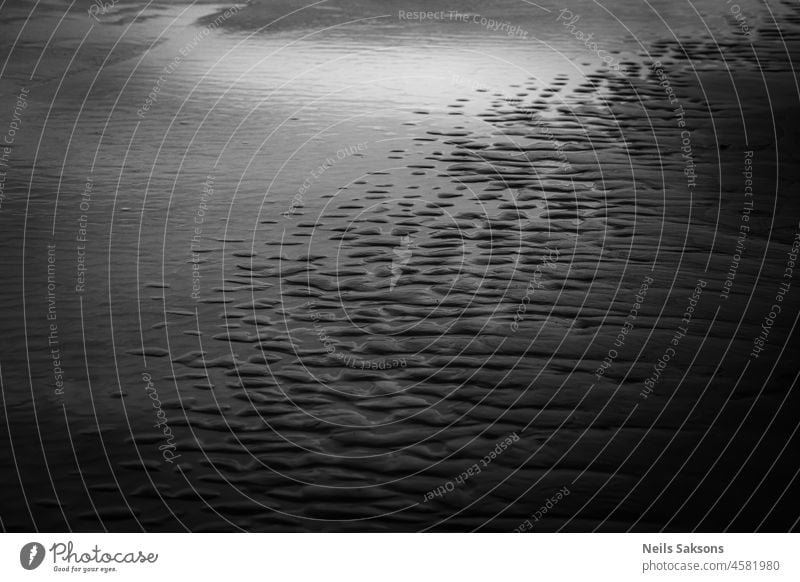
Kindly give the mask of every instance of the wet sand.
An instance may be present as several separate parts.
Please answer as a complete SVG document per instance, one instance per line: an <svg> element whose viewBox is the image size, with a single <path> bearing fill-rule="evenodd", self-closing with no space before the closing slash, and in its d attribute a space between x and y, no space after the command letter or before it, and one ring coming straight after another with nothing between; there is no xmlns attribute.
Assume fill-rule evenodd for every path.
<svg viewBox="0 0 800 582"><path fill-rule="evenodd" d="M10 478L0 515L7 530L147 531L781 531L796 529L796 332L798 297L786 270L800 215L796 195L798 87L792 70L800 32L800 12L787 2L773 5L780 26L752 15L753 39L738 34L735 18L705 5L726 26L706 35L648 38L645 50L600 36L622 65L611 71L554 23L511 3L468 8L549 38L571 58L541 61L545 52L481 29L445 22L360 24L285 48L302 32L381 13L381 3L343 3L264 27L296 3L251 4L209 29L229 7L161 6L142 22L125 6L91 38L100 46L129 26L136 30L121 43L131 53L117 59L81 54L79 74L61 81L59 62L47 59L34 80L0 214L4 245L2 384L5 415L0 465ZM160 73L183 50L149 110L142 109ZM26 76L21 66L2 96L6 105ZM575 7L585 31L598 26L587 8ZM56 384L55 360L63 367L63 385ZM646 31L646 14L629 17Z"/></svg>

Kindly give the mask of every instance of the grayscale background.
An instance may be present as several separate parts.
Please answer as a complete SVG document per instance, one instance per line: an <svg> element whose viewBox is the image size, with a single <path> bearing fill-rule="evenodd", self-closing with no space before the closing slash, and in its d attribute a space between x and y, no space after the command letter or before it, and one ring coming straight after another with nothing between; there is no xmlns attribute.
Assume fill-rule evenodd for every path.
<svg viewBox="0 0 800 582"><path fill-rule="evenodd" d="M800 85L795 73L800 52L800 8L796 2L744 0L523 1L255 0L247 4L129 0L7 0L0 3L0 404L0 525L4 531L492 531L786 531L798 529L798 335L800 219Z"/></svg>

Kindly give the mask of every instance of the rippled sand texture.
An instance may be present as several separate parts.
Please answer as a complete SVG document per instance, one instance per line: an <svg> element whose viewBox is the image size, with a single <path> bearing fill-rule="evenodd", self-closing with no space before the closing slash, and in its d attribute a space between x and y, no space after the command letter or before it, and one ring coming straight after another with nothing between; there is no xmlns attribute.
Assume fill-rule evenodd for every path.
<svg viewBox="0 0 800 582"><path fill-rule="evenodd" d="M796 364L792 363L798 296L790 290L760 358L749 355L777 291L798 225L798 91L791 65L800 39L800 9L780 4L780 26L762 23L751 44L732 34L652 42L650 54L624 57L620 74L601 68L506 78L506 82L465 85L441 107L399 107L373 119L344 116L328 127L312 127L303 108L285 116L286 152L274 139L254 154L264 137L255 119L243 125L235 149L219 154L232 127L242 121L235 111L219 112L227 131L198 129L203 110L188 99L169 121L195 143L152 142L157 110L141 123L116 119L96 162L87 290L73 291L77 202L51 215L58 167L31 180L31 160L19 163L4 211L10 278L3 297L9 344L3 347L3 390L10 441L3 430L4 474L12 476L1 517L7 529L341 531L784 530L796 527ZM46 313L46 242L53 240L59 250L58 337L68 378L65 395L53 395ZM745 251L729 294L722 294L742 221L745 151L752 151L755 199ZM72 153L64 189L77 201L91 162L88 151ZM90 118L75 129L93 148L102 124ZM646 383L670 346L674 349L651 391ZM68 127L55 110L52 135L64 137ZM689 132L695 184L689 169L684 129ZM294 197L313 169L316 173L302 197ZM25 196L26 179L45 192ZM230 99L251 99L250 87ZM677 96L670 104L663 78ZM639 294L637 318L628 318ZM17 309L24 291L27 312Z"/></svg>

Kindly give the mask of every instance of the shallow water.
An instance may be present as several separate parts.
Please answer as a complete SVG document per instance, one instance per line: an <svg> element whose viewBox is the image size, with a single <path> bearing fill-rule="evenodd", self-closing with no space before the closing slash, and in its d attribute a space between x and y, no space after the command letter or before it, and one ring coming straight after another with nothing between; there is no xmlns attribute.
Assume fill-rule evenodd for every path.
<svg viewBox="0 0 800 582"><path fill-rule="evenodd" d="M613 17L587 3L572 7L580 25L622 62L622 74L611 72L550 13L514 2L482 3L480 13L521 26L531 39L510 38L473 23L414 23L387 16L382 2L322 7L259 30L272 17L267 10L208 28L224 6L169 4L119 4L97 24L81 8L65 15L54 3L37 8L37 20L21 29L30 4L4 8L6 38L22 38L8 53L0 87L10 117L21 85L31 93L13 149L0 215L4 249L2 392L9 438L3 474L13 476L0 516L8 530L513 530L564 486L571 493L536 524L536 530L789 529L794 517L784 509L797 467L785 457L792 448L795 367L790 360L798 298L789 293L769 336L769 351L755 359L749 355L782 277L799 218L794 185L796 88L788 61L798 40L798 11L776 3L783 36L776 35L764 7L740 3L759 35L751 48L718 2L702 3L697 11L657 4L663 27L638 3L618 4L616 13L634 38L623 37ZM744 255L729 293L723 293L742 220L743 164L751 149L756 198ZM685 114L682 128L650 63L660 59ZM645 280L650 282L630 332L618 338ZM651 393L645 384L671 345L675 349ZM688 129L697 182L688 177L682 129ZM63 369L64 387L55 385L54 354ZM698 279L703 291L686 317ZM155 101L145 106L161 74Z"/></svg>

